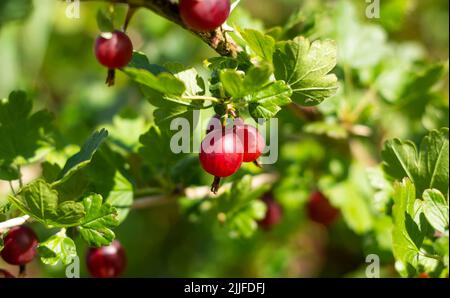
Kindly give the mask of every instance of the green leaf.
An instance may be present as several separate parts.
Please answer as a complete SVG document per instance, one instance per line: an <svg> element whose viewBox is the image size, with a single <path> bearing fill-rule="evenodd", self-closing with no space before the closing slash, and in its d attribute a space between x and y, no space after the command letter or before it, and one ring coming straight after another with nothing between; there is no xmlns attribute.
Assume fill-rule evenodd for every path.
<svg viewBox="0 0 450 298"><path fill-rule="evenodd" d="M336 66L336 45L334 41L328 40L321 41L317 40L310 44L309 40L302 37L298 37L290 41L279 42L274 56L275 75L276 79L286 81L290 86L293 93L292 100L302 105L310 106L319 104L325 99L335 94L337 88L337 77L333 74L328 74Z"/></svg>
<svg viewBox="0 0 450 298"><path fill-rule="evenodd" d="M22 212L29 215L34 219L49 227L67 227L79 225L80 221L85 216L85 211L82 204L74 201L66 201L59 204L58 193L56 190L52 189L51 185L42 180L37 180L23 187L16 196L9 196L10 201Z"/></svg>
<svg viewBox="0 0 450 298"><path fill-rule="evenodd" d="M101 32L114 32L113 16L110 12L103 9L98 9L96 17L97 25Z"/></svg>
<svg viewBox="0 0 450 298"><path fill-rule="evenodd" d="M69 176L65 176L63 180L58 181L53 184L54 189L58 191L60 200L62 201L71 200L78 200L92 193L101 194L105 201L118 209L118 214L117 219L121 222L124 220L128 213L133 200L133 183L129 180L130 176L126 169L126 162L120 154L111 149L111 145L105 144L97 150L89 162L83 167L79 169Z"/></svg>
<svg viewBox="0 0 450 298"><path fill-rule="evenodd" d="M417 270L420 266L428 266L433 267L437 264L435 259L428 257L426 249L423 245L426 233L427 224L421 211L420 205L416 204L421 201L416 199L416 190L413 183L407 177L401 182L394 183L394 190L393 195L394 203L392 211L393 222L394 226L392 234L393 248L394 257L403 264L403 267L411 266Z"/></svg>
<svg viewBox="0 0 450 298"><path fill-rule="evenodd" d="M251 93L256 91L267 84L273 72L273 68L271 64L267 63L262 63L262 64L251 67L247 72L244 79L243 84L246 94Z"/></svg>
<svg viewBox="0 0 450 298"><path fill-rule="evenodd" d="M33 0L2 0L0 3L0 27L9 22L12 21L24 19L30 15L33 10Z"/></svg>
<svg viewBox="0 0 450 298"><path fill-rule="evenodd" d="M129 65L121 70L126 74L134 81L144 86L152 89L165 95L181 96L186 90L184 82L165 69L161 67L149 64L147 57L144 54L135 52Z"/></svg>
<svg viewBox="0 0 450 298"><path fill-rule="evenodd" d="M448 203L445 198L441 192L435 189L429 189L424 192L423 197L424 202L423 205L423 211L427 219L432 226L437 230L443 233L449 228L449 208Z"/></svg>
<svg viewBox="0 0 450 298"><path fill-rule="evenodd" d="M10 201L6 198L2 199L0 199L0 215L4 214L8 214L6 213L10 212L12 205Z"/></svg>
<svg viewBox="0 0 450 298"><path fill-rule="evenodd" d="M70 264L77 255L76 248L74 241L66 235L64 228L63 230L52 236L45 241L40 243L38 247L38 251L40 255L42 262L45 264L54 266L60 262L65 265Z"/></svg>
<svg viewBox="0 0 450 298"><path fill-rule="evenodd" d="M417 193L417 197L420 197L425 190L435 188L448 197L449 179L449 139L448 141L449 132L448 128L443 128L438 131L431 131L422 141L418 152L415 144L410 141L404 141L397 139L387 141L382 154L384 171L390 176L397 180L401 180L407 176L415 185Z"/></svg>
<svg viewBox="0 0 450 298"><path fill-rule="evenodd" d="M334 21L332 24L334 31L334 37L338 46L339 63L354 68L374 67L385 57L387 44L387 35L381 26L363 23L358 19L359 9L352 1L345 0L338 1L334 11Z"/></svg>
<svg viewBox="0 0 450 298"><path fill-rule="evenodd" d="M57 164L51 163L46 161L41 164L42 170L42 176L46 182L51 183L57 180L61 172L61 169L59 165Z"/></svg>
<svg viewBox="0 0 450 298"><path fill-rule="evenodd" d="M371 230L374 226L374 217L371 206L371 200L373 195L371 191L370 182L365 171L364 167L358 164L352 164L349 168L348 178L341 182L334 184L329 188L323 187L326 194L333 206L337 207L341 212L344 220L350 229L359 234L364 234Z"/></svg>
<svg viewBox="0 0 450 298"><path fill-rule="evenodd" d="M111 229L119 224L116 218L118 211L108 203L103 203L103 199L101 195L93 194L92 195L83 199L83 203L86 214L80 224L80 233L83 238L88 244L90 246L98 247L108 245L114 240L115 236L114 232Z"/></svg>
<svg viewBox="0 0 450 298"><path fill-rule="evenodd" d="M58 178L61 178L68 175L72 172L76 171L84 166L89 163L92 157L96 151L100 146L106 138L108 136L108 132L104 129L94 132L94 133L85 143L81 148L79 152L70 158L69 158L61 172Z"/></svg>
<svg viewBox="0 0 450 298"><path fill-rule="evenodd" d="M237 69L239 65L239 63L237 59L236 58L219 56L221 57L215 57L209 58L206 62L206 66L207 66L209 70L214 71L225 69Z"/></svg>
<svg viewBox="0 0 450 298"><path fill-rule="evenodd" d="M161 127L168 129L169 125L174 118L185 118L192 117L192 109L187 106L170 104L157 108L154 112L153 115L155 119L155 123Z"/></svg>
<svg viewBox="0 0 450 298"><path fill-rule="evenodd" d="M270 36L253 29L246 29L244 30L239 30L239 32L246 43L251 50L258 56L271 63L275 47L275 40Z"/></svg>
<svg viewBox="0 0 450 298"><path fill-rule="evenodd" d="M17 168L10 165L1 165L1 162L0 164L0 180L4 180L9 181L18 180L20 177L20 173L18 169Z"/></svg>
<svg viewBox="0 0 450 298"><path fill-rule="evenodd" d="M448 65L441 63L435 63L437 64L428 65L419 71L417 70L413 73L408 75L407 82L403 88L398 100L402 102L412 102L417 103L417 101L423 100L424 95L429 93L432 88L441 81L444 76L448 73Z"/></svg>
<svg viewBox="0 0 450 298"><path fill-rule="evenodd" d="M259 118L268 119L273 117L281 110L281 106L285 105L291 102L290 97L292 93L290 87L282 81L277 81L271 83L259 90L251 94L246 96L245 99L249 104L249 111L251 116L256 120Z"/></svg>
<svg viewBox="0 0 450 298"><path fill-rule="evenodd" d="M146 164L156 173L161 174L161 172L165 171L168 164L176 161L179 158L170 150L170 135L166 132L160 130L158 126L152 125L148 132L141 136L140 141L142 146L139 150L139 154L143 159Z"/></svg>
<svg viewBox="0 0 450 298"><path fill-rule="evenodd" d="M243 90L243 81L244 75L241 71L241 73L235 70L227 69L220 72L220 79L226 92L232 96L233 98L238 99L242 97L245 93L245 90Z"/></svg>
<svg viewBox="0 0 450 298"><path fill-rule="evenodd" d="M273 71L271 65L267 63L263 63L257 66L252 66L244 75L244 72L233 69L225 69L220 72L220 80L225 90L235 99L239 99L247 95L258 91L268 84L271 75Z"/></svg>
<svg viewBox="0 0 450 298"><path fill-rule="evenodd" d="M449 265L449 238L447 235L436 240L434 244L434 248L435 250L438 255L443 256L443 262L444 264L448 269Z"/></svg>
<svg viewBox="0 0 450 298"><path fill-rule="evenodd" d="M14 180L18 175L11 170L11 164L17 162L19 158L28 161L34 157L37 150L43 147L50 141L49 134L51 130L51 124L52 116L47 112L42 110L32 114L32 102L23 91L15 91L10 94L8 99L0 99L0 138L1 142L0 151L0 172L3 178L10 180Z"/></svg>
<svg viewBox="0 0 450 298"><path fill-rule="evenodd" d="M86 170L86 175L91 183L89 189L98 194L102 195L105 202L117 209L117 213L116 220L120 223L125 219L128 214L133 201L133 193L134 191L132 182L128 179L129 175L125 169L126 162L121 155L111 150L109 146L103 146L100 151L97 152L88 168Z"/></svg>
<svg viewBox="0 0 450 298"><path fill-rule="evenodd" d="M264 203L258 200L262 195L270 187L267 185L254 189L251 185L252 178L248 174L241 179L233 183L231 189L219 198L218 201L217 211L218 215L222 214L225 221L224 223L231 237L243 237L247 238L251 237L258 228L257 221L265 217L266 207Z"/></svg>
<svg viewBox="0 0 450 298"><path fill-rule="evenodd" d="M136 150L139 144L138 140L140 135L144 133L148 128L147 124L144 117L121 117L120 115L116 115L113 119L111 125L110 125L104 127L109 131L110 137L115 143L119 143L121 147L125 147L127 150L134 151Z"/></svg>
<svg viewBox="0 0 450 298"><path fill-rule="evenodd" d="M132 183L127 179L117 170L114 177L114 187L110 191L106 198L105 202L109 204L117 210L117 214L116 218L119 224L124 221L128 214L132 205L134 197L133 196L134 191Z"/></svg>
<svg viewBox="0 0 450 298"><path fill-rule="evenodd" d="M203 80L195 68L187 68L182 65L178 64L171 64L165 66L170 70L171 70L175 77L182 81L185 87L185 89L181 96L175 96L168 94L164 95L164 99L175 102L180 104L187 105L198 108L202 108L203 102L199 100L195 101L188 98L191 97L202 96L205 92L205 84Z"/></svg>
<svg viewBox="0 0 450 298"><path fill-rule="evenodd" d="M155 75L157 75L164 72L168 72L169 71L165 68L161 66L155 64L151 64L145 54L141 52L134 51L133 54L132 59L129 63L128 66L131 68L144 69L150 72Z"/></svg>

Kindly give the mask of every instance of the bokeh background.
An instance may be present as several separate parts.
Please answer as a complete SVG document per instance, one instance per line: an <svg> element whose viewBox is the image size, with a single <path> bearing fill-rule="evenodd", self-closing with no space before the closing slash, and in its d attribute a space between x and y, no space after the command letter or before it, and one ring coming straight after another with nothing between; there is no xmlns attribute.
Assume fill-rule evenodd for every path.
<svg viewBox="0 0 450 298"><path fill-rule="evenodd" d="M259 230L250 238L231 238L214 218L194 221L176 201L142 210L134 210L116 232L128 254L128 268L123 276L130 277L364 277L366 254L375 253L381 256L382 276L397 277L390 247L388 219L378 216L374 191L359 174L366 166L355 165L353 153L346 153L347 138L341 127L330 121L312 126L296 118L292 111L285 109L280 114L280 160L274 167L284 178L273 186L274 197L284 207L282 222L269 231ZM381 19L365 18L366 1L272 0L243 0L228 22L244 27L268 29L289 24L286 36L306 35L311 38L332 38L338 41L339 65L336 71L343 85L338 95L324 103L321 109L330 119L351 119L373 130L374 137L361 140L353 148L367 147L361 158L373 164L379 163L379 150L384 139L391 137L410 138L417 141L430 129L448 125L448 76L444 75L428 100L422 100L423 93L419 86L409 101L402 101L400 86L412 76L435 63L448 61L449 25L448 0L399 0L381 1ZM34 98L35 109L46 108L54 113L56 125L59 131L56 141L63 149L66 144L80 144L98 127L108 127L112 136L137 145L139 135L145 132L152 117L153 108L123 74L118 73L116 87L108 88L104 85L105 71L97 62L93 54L92 45L98 33L95 14L105 3L82 3L80 19L68 19L65 13L67 5L63 0L0 0L0 98L7 97L12 90L24 89ZM145 53L153 64L162 64L170 61L201 67L203 60L216 54L192 34L141 8L130 23L129 34L136 49ZM350 200L357 202L331 228L327 229L308 220L304 208L310 192L318 187L327 192L331 201ZM64 276L64 268L46 266L36 259L29 268L29 276L50 277ZM366 93L371 90L377 94L362 109L354 120L351 113ZM40 168L37 163L24 169L25 179L30 180L39 175ZM77 249L81 258L82 276L87 276L84 265L85 245L77 240ZM34 223L39 238L44 239L53 233ZM9 190L8 185L0 182L0 201L5 200ZM117 20L123 19L125 7L117 6ZM333 186L344 182L346 187L334 192ZM197 183L208 182L208 178L199 178ZM0 261L0 267L13 269ZM353 77L353 83L344 80L349 76Z"/></svg>

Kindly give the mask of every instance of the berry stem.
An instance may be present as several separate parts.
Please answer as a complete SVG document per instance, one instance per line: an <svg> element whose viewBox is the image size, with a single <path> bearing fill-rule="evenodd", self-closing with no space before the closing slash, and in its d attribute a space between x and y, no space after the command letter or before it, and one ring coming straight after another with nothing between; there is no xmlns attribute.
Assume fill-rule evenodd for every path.
<svg viewBox="0 0 450 298"><path fill-rule="evenodd" d="M138 8L138 7L135 6L130 4L128 8L126 17L124 23L123 28L123 30L125 33L131 20Z"/></svg>
<svg viewBox="0 0 450 298"><path fill-rule="evenodd" d="M26 275L26 265L19 265L19 270L18 277L24 278Z"/></svg>
<svg viewBox="0 0 450 298"><path fill-rule="evenodd" d="M114 85L115 83L115 69L108 69L107 78L106 77L106 82L105 82L109 87Z"/></svg>
<svg viewBox="0 0 450 298"><path fill-rule="evenodd" d="M216 176L215 175L214 180L211 187L211 192L214 192L212 193L217 194L218 191L220 186L220 182L221 178Z"/></svg>
<svg viewBox="0 0 450 298"><path fill-rule="evenodd" d="M9 182L9 185L10 189L14 196L16 195L16 192L13 185L11 181L7 181Z"/></svg>
<svg viewBox="0 0 450 298"><path fill-rule="evenodd" d="M262 167L261 163L257 160L253 161L253 164L259 168L263 168Z"/></svg>

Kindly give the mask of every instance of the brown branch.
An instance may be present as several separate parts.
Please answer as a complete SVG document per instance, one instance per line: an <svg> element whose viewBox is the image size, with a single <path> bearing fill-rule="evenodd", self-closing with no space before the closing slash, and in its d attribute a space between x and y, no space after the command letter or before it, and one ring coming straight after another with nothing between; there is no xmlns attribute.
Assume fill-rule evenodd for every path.
<svg viewBox="0 0 450 298"><path fill-rule="evenodd" d="M201 39L219 54L222 56L236 56L240 50L234 41L229 36L225 36L226 33L220 28L218 28L214 31L208 32L197 32L190 29L185 26L180 16L178 8L178 4L168 0L79 0L83 2L92 2L97 1L127 4L135 8L146 8L191 32Z"/></svg>

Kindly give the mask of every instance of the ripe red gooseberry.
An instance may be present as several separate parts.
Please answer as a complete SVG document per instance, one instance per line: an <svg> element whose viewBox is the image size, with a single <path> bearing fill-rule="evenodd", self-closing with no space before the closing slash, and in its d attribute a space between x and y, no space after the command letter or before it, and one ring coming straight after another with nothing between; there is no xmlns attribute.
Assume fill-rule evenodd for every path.
<svg viewBox="0 0 450 298"><path fill-rule="evenodd" d="M271 228L280 222L282 218L282 212L283 214L282 208L280 204L276 202L270 194L266 194L263 198L263 201L266 205L267 210L266 211L265 217L260 221L258 223L261 227L267 230Z"/></svg>
<svg viewBox="0 0 450 298"><path fill-rule="evenodd" d="M227 19L230 13L231 3L230 5L230 0L179 0L179 11L182 19L186 26L196 31L205 32L211 31L222 25Z"/></svg>
<svg viewBox="0 0 450 298"><path fill-rule="evenodd" d="M223 129L214 130L207 134L201 144L199 157L201 165L204 170L215 177L211 190L216 194L220 182L220 178L227 177L232 175L237 172L241 165L243 160L243 147L233 128L221 128Z"/></svg>
<svg viewBox="0 0 450 298"><path fill-rule="evenodd" d="M217 177L228 177L235 173L241 166L243 158L243 149L242 144L233 129L224 128L222 129L216 130L209 132L201 144L200 157L201 164L205 171Z"/></svg>
<svg viewBox="0 0 450 298"><path fill-rule="evenodd" d="M88 270L91 276L98 278L111 278L118 277L124 270L126 266L126 258L125 251L119 241L115 240L108 246L105 246L97 248L90 248L87 253L86 261Z"/></svg>
<svg viewBox="0 0 450 298"><path fill-rule="evenodd" d="M128 36L124 32L116 30L117 31L111 32L101 33L97 38L95 44L95 54L98 61L103 65L111 69L121 68L127 65L131 60L133 52L133 48L132 43Z"/></svg>
<svg viewBox="0 0 450 298"><path fill-rule="evenodd" d="M327 227L334 223L337 218L338 218L339 214L339 210L333 206L331 204L327 198L319 191L314 191L310 196L309 201L307 205L307 210L309 218L313 221L322 224Z"/></svg>
<svg viewBox="0 0 450 298"><path fill-rule="evenodd" d="M243 162L255 162L262 154L265 148L265 140L256 127L243 123L243 120L238 118L235 122L236 128L236 133L241 140L244 146L244 151Z"/></svg>
<svg viewBox="0 0 450 298"><path fill-rule="evenodd" d="M4 248L0 253L3 259L8 263L14 265L24 265L32 261L35 256L37 252L38 240L36 235L32 229L28 227L24 226L18 226L10 229L8 233L4 239Z"/></svg>

